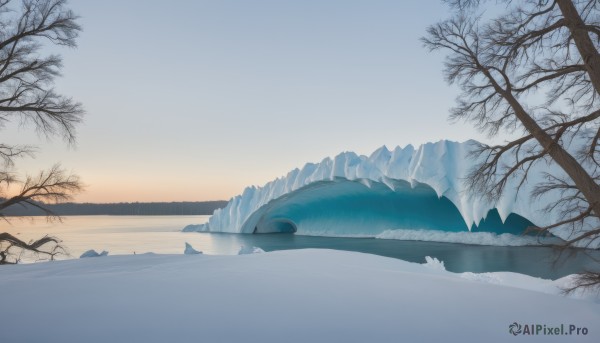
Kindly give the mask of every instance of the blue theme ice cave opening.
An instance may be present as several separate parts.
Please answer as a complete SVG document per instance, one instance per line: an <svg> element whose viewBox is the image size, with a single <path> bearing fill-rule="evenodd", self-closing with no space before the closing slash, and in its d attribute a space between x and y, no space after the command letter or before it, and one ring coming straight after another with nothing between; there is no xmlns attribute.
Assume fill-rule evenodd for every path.
<svg viewBox="0 0 600 343"><path fill-rule="evenodd" d="M271 201L250 215L241 228L241 233L294 233L310 235L355 236L374 236L387 230L408 229L437 230L449 232L470 231L456 206L446 197L438 197L434 189L424 183L412 183L393 179L393 190L387 185L369 180L350 180L336 177L334 180L320 181L284 195ZM533 225L529 220L512 213L503 223L496 209L491 209L485 219L470 228L472 232L482 232L522 234L526 228Z"/></svg>
<svg viewBox="0 0 600 343"><path fill-rule="evenodd" d="M317 235L337 237L371 237L383 239L422 240L498 245L537 245L543 237L518 237L530 226L544 227L563 220L560 209L547 210L561 195L560 191L546 193L532 201L530 196L549 171L559 176L562 170L552 163L539 163L532 166L524 183L517 177L508 179L502 195L497 199L487 199L484 194L472 194L465 183L470 173L485 157L472 154L481 144L474 141L458 142L443 140L416 147L409 145L390 150L383 146L367 156L348 151L315 163L309 163L263 185L246 187L242 193L231 198L224 208L216 210L206 223L186 226L183 231L242 233L295 233L301 235ZM571 232L568 227L555 227L550 233L561 239L569 239ZM499 163L506 164L514 162L507 154ZM598 221L585 224L591 229L598 226Z"/></svg>

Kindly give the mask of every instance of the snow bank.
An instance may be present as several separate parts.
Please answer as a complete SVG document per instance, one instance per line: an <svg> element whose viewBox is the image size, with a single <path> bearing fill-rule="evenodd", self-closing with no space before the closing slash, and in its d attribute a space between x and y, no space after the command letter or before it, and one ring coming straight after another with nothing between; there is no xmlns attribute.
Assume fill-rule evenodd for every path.
<svg viewBox="0 0 600 343"><path fill-rule="evenodd" d="M400 230L388 230L374 237L380 239L412 240L419 241L427 241L481 245L504 246L523 246L544 244L559 243L563 242L559 238L526 236L519 236L507 233L499 234L484 232L450 232L434 230L415 230L404 229Z"/></svg>
<svg viewBox="0 0 600 343"><path fill-rule="evenodd" d="M226 342L505 342L516 341L539 342L600 342L600 302L562 297L558 287L563 280L549 281L512 273L489 273L480 277L451 273L444 270L390 258L352 252L307 249L238 256L205 256L201 259L191 259L181 255L135 255L73 260L13 266L0 268L0 302L6 310L1 322L3 342ZM514 338L507 329L514 321L523 324L556 325L565 324L588 328L588 335L556 337L540 335Z"/></svg>

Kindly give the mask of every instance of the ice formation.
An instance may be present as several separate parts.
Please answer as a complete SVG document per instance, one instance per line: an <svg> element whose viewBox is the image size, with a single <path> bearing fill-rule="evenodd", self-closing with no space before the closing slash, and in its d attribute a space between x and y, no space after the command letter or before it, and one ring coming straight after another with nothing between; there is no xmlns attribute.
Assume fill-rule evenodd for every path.
<svg viewBox="0 0 600 343"><path fill-rule="evenodd" d="M259 253L263 253L266 252L262 249L258 247L252 246L253 247L246 246L242 246L239 251L238 254L239 255L252 254Z"/></svg>
<svg viewBox="0 0 600 343"><path fill-rule="evenodd" d="M81 256L80 254L80 258L97 257L107 256L108 255L108 251L103 251L100 253L99 253L92 249L85 251Z"/></svg>
<svg viewBox="0 0 600 343"><path fill-rule="evenodd" d="M189 255L202 254L202 252L200 251L198 251L192 247L189 243L185 242L185 248L184 253L185 255Z"/></svg>
<svg viewBox="0 0 600 343"><path fill-rule="evenodd" d="M539 161L531 167L525 183L517 191L520 178L509 178L503 195L495 204L481 196L474 196L467 191L464 180L473 167L481 161L470 153L477 145L476 141L456 142L444 140L434 143L427 143L416 148L411 145L388 150L384 145L369 156L358 155L352 152L344 152L333 158L326 158L319 163L310 163L260 187L250 186L242 194L232 198L225 208L216 210L207 223L187 226L184 231L247 233L291 232L308 235L376 237L390 230L406 229L413 230L437 230L449 232L483 231L498 234L521 234L526 227L532 224L543 226L562 220L559 211L548 213L543 209L560 194L549 193L532 202L530 195L534 186L544 179L546 172L550 171L555 175L562 175L560 169L550 161ZM568 238L568 231L558 228L552 232L563 238ZM499 165L510 165L514 156L507 154Z"/></svg>
<svg viewBox="0 0 600 343"><path fill-rule="evenodd" d="M427 267L431 269L441 271L445 271L446 269L443 261L441 261L434 257L426 256L425 258L426 262L423 264Z"/></svg>

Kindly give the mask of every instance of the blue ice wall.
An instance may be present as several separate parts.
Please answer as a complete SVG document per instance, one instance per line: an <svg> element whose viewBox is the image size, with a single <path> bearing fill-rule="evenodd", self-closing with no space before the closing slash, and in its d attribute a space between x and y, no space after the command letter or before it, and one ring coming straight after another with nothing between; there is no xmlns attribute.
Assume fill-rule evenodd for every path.
<svg viewBox="0 0 600 343"><path fill-rule="evenodd" d="M471 229L472 232L482 232L509 233L517 235L523 234L524 230L531 226L535 225L525 218L514 213L511 213L506 219L504 223L502 223L499 213L496 209L491 209L488 213L485 219L480 222L478 226L473 225ZM533 231L530 235L534 235Z"/></svg>
<svg viewBox="0 0 600 343"><path fill-rule="evenodd" d="M394 191L382 183L351 181L344 179L317 182L272 201L251 215L243 225L242 232L249 233L293 232L310 235L363 236L374 236L386 230L399 229L415 229L438 230L454 232L468 231L467 225L453 203L445 197L439 198L432 188L424 184L417 184L414 188L406 181L394 181ZM493 210L478 226L473 226L472 231L519 234L532 223L522 217L512 214L505 223L501 221L497 211Z"/></svg>

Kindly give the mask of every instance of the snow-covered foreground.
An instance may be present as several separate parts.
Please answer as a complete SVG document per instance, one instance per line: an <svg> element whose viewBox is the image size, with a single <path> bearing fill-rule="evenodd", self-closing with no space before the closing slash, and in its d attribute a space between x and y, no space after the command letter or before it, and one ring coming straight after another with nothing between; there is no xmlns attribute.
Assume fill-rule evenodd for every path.
<svg viewBox="0 0 600 343"><path fill-rule="evenodd" d="M0 267L0 342L369 342L600 342L600 302L595 295L579 295L578 299L561 296L559 287L568 283L569 277L554 281L538 279L515 273L459 274L447 272L435 261L422 265L384 257L353 252L308 249L233 256L187 255L142 255L114 256ZM564 328L568 333L571 324L581 329L579 335L532 335L513 337L508 328L516 322L525 332L525 324Z"/></svg>

